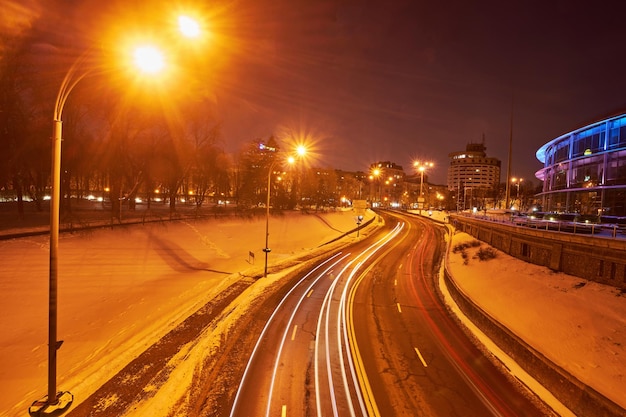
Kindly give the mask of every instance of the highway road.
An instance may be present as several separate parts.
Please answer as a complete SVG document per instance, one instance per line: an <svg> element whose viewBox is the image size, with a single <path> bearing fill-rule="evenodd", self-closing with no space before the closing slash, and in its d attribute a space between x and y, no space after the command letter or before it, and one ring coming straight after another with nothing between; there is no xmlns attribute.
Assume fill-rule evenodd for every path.
<svg viewBox="0 0 626 417"><path fill-rule="evenodd" d="M438 297L435 285L444 246L444 229L424 219L392 212L384 213L386 227L378 234L326 259L303 273L275 307L257 341L244 371L229 416L371 416L542 416L549 415L537 401L482 353L458 326Z"/></svg>

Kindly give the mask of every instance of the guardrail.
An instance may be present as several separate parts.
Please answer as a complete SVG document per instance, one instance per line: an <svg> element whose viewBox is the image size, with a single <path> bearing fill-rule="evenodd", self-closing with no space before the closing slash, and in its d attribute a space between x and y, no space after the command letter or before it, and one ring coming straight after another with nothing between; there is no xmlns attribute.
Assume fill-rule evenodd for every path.
<svg viewBox="0 0 626 417"><path fill-rule="evenodd" d="M492 222L536 229L574 234L582 234L596 237L600 237L616 239L626 239L626 224L616 223L597 223L585 221L559 220L557 215L546 218L536 218L532 216L521 216L509 214L483 214L457 213L456 216L471 218Z"/></svg>

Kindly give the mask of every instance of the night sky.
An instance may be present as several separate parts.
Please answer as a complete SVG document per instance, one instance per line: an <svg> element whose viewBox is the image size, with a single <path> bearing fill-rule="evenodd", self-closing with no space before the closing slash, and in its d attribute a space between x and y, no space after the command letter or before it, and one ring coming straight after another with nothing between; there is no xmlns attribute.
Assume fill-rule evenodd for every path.
<svg viewBox="0 0 626 417"><path fill-rule="evenodd" d="M488 155L502 159L502 182L505 178L512 116L513 158L511 174L538 183L533 173L542 167L535 157L536 150L551 139L615 111L626 108L626 31L623 24L626 7L619 2L543 1L479 1L255 0L202 2L215 41L210 55L215 69L206 75L222 128L222 143L227 150L234 153L241 144L256 138L304 138L315 146L316 166L366 171L371 163L386 159L404 166L410 173L413 159L430 160L436 164L429 176L433 182L445 183L449 152L464 150L467 143L485 141ZM87 2L59 1L65 4L82 4L72 12L80 18L101 12L102 7L90 7ZM147 2L129 1L116 9L116 13ZM40 15L50 12L34 0L30 6Z"/></svg>

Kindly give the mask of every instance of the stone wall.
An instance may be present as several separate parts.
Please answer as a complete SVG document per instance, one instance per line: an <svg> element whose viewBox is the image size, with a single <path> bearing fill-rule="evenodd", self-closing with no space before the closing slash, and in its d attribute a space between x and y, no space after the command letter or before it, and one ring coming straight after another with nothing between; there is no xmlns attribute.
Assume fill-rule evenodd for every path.
<svg viewBox="0 0 626 417"><path fill-rule="evenodd" d="M462 216L452 215L451 222L457 230L465 232L503 252L522 260L585 279L617 287L626 290L626 238L613 238L536 229L504 223L495 222Z"/></svg>

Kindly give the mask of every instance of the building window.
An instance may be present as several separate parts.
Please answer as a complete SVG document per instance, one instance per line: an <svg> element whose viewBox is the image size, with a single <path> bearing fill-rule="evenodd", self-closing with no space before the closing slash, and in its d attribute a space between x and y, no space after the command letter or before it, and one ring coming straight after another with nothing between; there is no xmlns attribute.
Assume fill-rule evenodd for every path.
<svg viewBox="0 0 626 417"><path fill-rule="evenodd" d="M551 188L555 190L562 189L566 188L567 185L566 181L567 175L567 171L563 170L559 170L559 171L554 173L553 188Z"/></svg>
<svg viewBox="0 0 626 417"><path fill-rule="evenodd" d="M594 158L586 158L573 162L572 165L571 175L569 187L573 188L580 187L586 187L599 185L599 184L602 179L602 167L603 161L602 157L596 157Z"/></svg>
<svg viewBox="0 0 626 417"><path fill-rule="evenodd" d="M530 250L529 245L530 244L522 242L524 243L521 243L521 256L526 258L530 257Z"/></svg>
<svg viewBox="0 0 626 417"><path fill-rule="evenodd" d="M564 161L568 159L569 159L569 142L568 140L564 140L564 141L558 144L556 149L554 163L556 163Z"/></svg>
<svg viewBox="0 0 626 417"><path fill-rule="evenodd" d="M593 154L604 150L605 133L604 129L604 125L598 126L585 130L574 135L572 157L576 157L580 156Z"/></svg>
<svg viewBox="0 0 626 417"><path fill-rule="evenodd" d="M622 184L626 184L626 151L619 151L611 153L608 157L606 183L607 185Z"/></svg>
<svg viewBox="0 0 626 417"><path fill-rule="evenodd" d="M622 124L623 119L616 119L618 120L613 120L609 122L608 148L618 147L620 144L620 136L624 135L620 135ZM626 140L626 137L623 139Z"/></svg>

